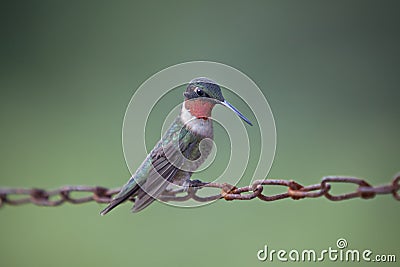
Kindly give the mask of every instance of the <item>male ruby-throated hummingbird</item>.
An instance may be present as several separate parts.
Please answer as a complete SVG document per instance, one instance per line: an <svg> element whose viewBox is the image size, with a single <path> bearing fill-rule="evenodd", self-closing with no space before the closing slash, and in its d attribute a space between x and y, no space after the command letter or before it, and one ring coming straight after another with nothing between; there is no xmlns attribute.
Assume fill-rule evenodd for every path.
<svg viewBox="0 0 400 267"><path fill-rule="evenodd" d="M234 112L249 125L252 125L250 121L233 106L224 99L220 87L213 81L206 78L196 78L189 83L184 93L184 100L180 114L174 121L162 138L155 146L137 170L121 190L101 213L102 215L106 214L118 205L132 197L136 197L134 203L133 212L137 212L145 208L149 205L163 193L171 183L183 186L197 186L203 182L190 180L192 174L205 160L211 151L212 145L210 141L213 137L213 124L210 118L213 107L217 104L221 104L227 107Z"/></svg>

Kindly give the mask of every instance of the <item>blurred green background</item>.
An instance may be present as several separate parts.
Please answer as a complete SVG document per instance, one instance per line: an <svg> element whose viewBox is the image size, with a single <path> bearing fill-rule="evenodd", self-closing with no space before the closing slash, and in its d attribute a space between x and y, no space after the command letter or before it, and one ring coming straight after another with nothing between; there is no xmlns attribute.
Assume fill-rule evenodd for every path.
<svg viewBox="0 0 400 267"><path fill-rule="evenodd" d="M130 176L122 154L121 131L124 112L134 91L150 76L168 66L192 60L210 60L230 65L242 71L255 81L268 99L276 120L278 142L275 159L269 177L295 180L305 184L317 183L323 175L349 175L365 178L373 184L388 183L396 172L400 171L399 113L400 53L400 21L398 1L251 1L242 3L206 1L193 2L74 1L1 1L0 16L0 163L0 186L53 188L69 184L120 186ZM107 216L99 217L99 211L105 206L94 203L74 206L67 204L54 209L28 205L17 207L5 206L0 211L0 266L135 266L151 265L172 266L248 266L290 264L277 262L259 262L255 254L266 244L272 249L326 249L330 246L334 248L337 238L346 238L351 249L372 249L376 253L396 254L399 262L399 204L389 194L369 200L357 199L334 203L324 199L289 200L267 203L256 201L219 202L201 208L185 209L156 204L138 214L130 214L130 204L123 205ZM347 265L351 263L325 261L326 266Z"/></svg>

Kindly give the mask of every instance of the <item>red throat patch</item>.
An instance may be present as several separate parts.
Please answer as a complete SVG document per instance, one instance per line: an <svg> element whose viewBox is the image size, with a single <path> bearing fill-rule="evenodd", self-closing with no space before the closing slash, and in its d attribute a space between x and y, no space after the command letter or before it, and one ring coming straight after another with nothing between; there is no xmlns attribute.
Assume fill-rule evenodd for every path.
<svg viewBox="0 0 400 267"><path fill-rule="evenodd" d="M201 99L192 99L190 100L186 100L185 103L185 107L191 114L191 115L196 117L197 118L207 119L211 116L211 112L215 104L210 101L205 100Z"/></svg>

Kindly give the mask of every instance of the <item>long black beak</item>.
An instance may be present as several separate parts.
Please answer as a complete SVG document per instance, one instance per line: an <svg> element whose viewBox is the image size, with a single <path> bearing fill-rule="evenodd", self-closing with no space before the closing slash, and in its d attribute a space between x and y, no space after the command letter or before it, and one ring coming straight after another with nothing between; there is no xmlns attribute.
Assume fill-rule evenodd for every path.
<svg viewBox="0 0 400 267"><path fill-rule="evenodd" d="M251 122L238 110L232 105L227 101L225 99L222 103L221 101L220 103L228 108L237 114L240 118L251 126L253 126Z"/></svg>

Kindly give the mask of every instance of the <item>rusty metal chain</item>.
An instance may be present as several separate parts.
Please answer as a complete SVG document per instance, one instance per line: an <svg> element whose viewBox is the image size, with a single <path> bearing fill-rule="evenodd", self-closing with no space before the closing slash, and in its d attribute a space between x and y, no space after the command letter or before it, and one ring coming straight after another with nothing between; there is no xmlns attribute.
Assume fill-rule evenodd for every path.
<svg viewBox="0 0 400 267"><path fill-rule="evenodd" d="M219 199L232 200L250 200L256 198L266 201L274 201L287 198L297 200L305 198L316 198L324 196L329 200L334 201L340 201L355 198L369 199L374 197L378 194L392 194L395 199L400 201L400 173L395 176L390 184L378 186L372 186L363 179L354 177L348 177L328 176L323 178L320 183L306 186L304 186L292 180L278 180L274 179L256 180L249 186L242 187L238 188L233 185L225 183L207 183L199 187L192 187L187 190L182 190L166 191L161 195L160 200L165 201L186 201L190 199L200 202L207 202ZM6 204L11 205L18 205L30 203L40 206L58 206L66 202L77 204L89 202L105 203L109 203L114 195L118 193L121 188L110 189L98 186L65 186L60 188L52 190L15 188L0 188L0 208ZM331 193L332 189L334 183L344 183L357 185L357 187L354 191L335 195ZM212 188L221 189L220 193L209 196L201 196L196 193L202 188ZM264 194L267 188L272 186L282 186L287 188L286 191L278 194L268 195ZM75 196L81 193L87 194L81 197ZM131 201L135 201L132 197Z"/></svg>

